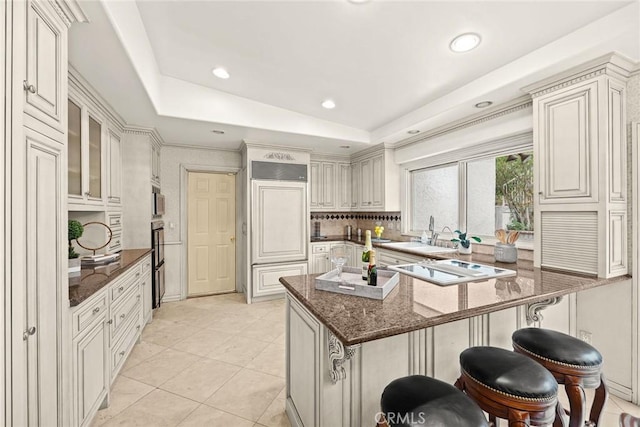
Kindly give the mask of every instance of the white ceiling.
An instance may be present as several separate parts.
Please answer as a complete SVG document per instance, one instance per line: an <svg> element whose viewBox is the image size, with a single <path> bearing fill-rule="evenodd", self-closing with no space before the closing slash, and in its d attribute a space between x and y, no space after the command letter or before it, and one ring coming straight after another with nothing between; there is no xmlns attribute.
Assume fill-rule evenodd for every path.
<svg viewBox="0 0 640 427"><path fill-rule="evenodd" d="M344 152L339 146L349 144L352 152L371 143L394 142L406 137L406 130L416 126L423 131L479 111L472 104L486 98L501 103L522 95L519 89L526 84L614 49L638 61L640 54L638 2L625 1L412 2L375 0L359 5L343 0L319 1L186 1L90 2L82 3L92 23L73 26L70 33L70 62L130 124L156 127L166 142L236 148L242 139L302 146L324 152ZM447 47L454 36L471 30L483 36L480 48L465 54L453 54ZM210 74L214 66L225 66L232 78L223 81ZM338 103L334 110L324 110L319 103L329 97ZM211 134L213 128L226 130L223 136Z"/></svg>

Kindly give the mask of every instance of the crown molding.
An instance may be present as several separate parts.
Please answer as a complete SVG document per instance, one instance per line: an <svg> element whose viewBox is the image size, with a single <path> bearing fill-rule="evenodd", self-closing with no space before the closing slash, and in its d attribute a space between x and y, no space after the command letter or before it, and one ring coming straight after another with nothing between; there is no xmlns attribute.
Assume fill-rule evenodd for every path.
<svg viewBox="0 0 640 427"><path fill-rule="evenodd" d="M90 22L88 17L80 5L76 0L56 0L48 2L64 22L68 28L73 23L77 22L82 23Z"/></svg>
<svg viewBox="0 0 640 427"><path fill-rule="evenodd" d="M339 154L323 153L313 152L311 155L311 161L333 161L350 163L352 155L348 154L341 155Z"/></svg>
<svg viewBox="0 0 640 427"><path fill-rule="evenodd" d="M633 71L637 68L637 64L630 59L616 52L611 52L563 72L537 82L521 89L525 92L530 93L532 97L537 97L563 88L601 75L605 75L624 81L628 79Z"/></svg>
<svg viewBox="0 0 640 427"><path fill-rule="evenodd" d="M276 145L259 143L254 141L244 140L243 139L240 149L241 150L246 147L248 149L255 148L253 149L276 150L287 151L291 152L310 153L314 150L308 149L295 147Z"/></svg>
<svg viewBox="0 0 640 427"><path fill-rule="evenodd" d="M155 128L142 127L138 126L130 126L128 125L124 127L124 133L136 135L142 135L149 136L152 142L156 145L161 146L165 145L165 143L161 136Z"/></svg>
<svg viewBox="0 0 640 427"><path fill-rule="evenodd" d="M201 150L210 151L219 151L224 152L241 153L241 147L235 148L230 148L210 147L199 145L189 144L167 143L166 142L162 144L163 147L172 148L181 148Z"/></svg>
<svg viewBox="0 0 640 427"><path fill-rule="evenodd" d="M503 104L501 104L491 109L450 123L433 129L424 133L397 142L391 146L396 149L409 145L426 141L430 139L471 127L532 107L532 100L530 96L526 95Z"/></svg>

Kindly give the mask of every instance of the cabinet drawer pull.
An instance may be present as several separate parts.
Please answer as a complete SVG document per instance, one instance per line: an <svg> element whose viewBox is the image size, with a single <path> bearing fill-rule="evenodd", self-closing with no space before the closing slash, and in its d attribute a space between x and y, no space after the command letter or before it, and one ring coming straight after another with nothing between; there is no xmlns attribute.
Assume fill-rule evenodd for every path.
<svg viewBox="0 0 640 427"><path fill-rule="evenodd" d="M100 307L95 307L97 308L94 308L92 312L94 315L100 312Z"/></svg>
<svg viewBox="0 0 640 427"><path fill-rule="evenodd" d="M124 356L125 352L124 350L119 353L120 356Z"/></svg>
<svg viewBox="0 0 640 427"><path fill-rule="evenodd" d="M23 86L24 90L29 92L30 93L34 94L36 93L36 89L34 85L30 85L25 79L23 82Z"/></svg>
<svg viewBox="0 0 640 427"><path fill-rule="evenodd" d="M125 315L124 313L120 315L120 319L124 319L126 317L126 313Z"/></svg>
<svg viewBox="0 0 640 427"><path fill-rule="evenodd" d="M88 197L92 197L91 192L88 191L83 194Z"/></svg>
<svg viewBox="0 0 640 427"><path fill-rule="evenodd" d="M140 272L137 272L136 274L136 278L140 277Z"/></svg>
<svg viewBox="0 0 640 427"><path fill-rule="evenodd" d="M141 296L139 295L137 295L137 300L140 300Z"/></svg>
<svg viewBox="0 0 640 427"><path fill-rule="evenodd" d="M113 320L111 318L110 320L105 323L109 324L113 324Z"/></svg>
<svg viewBox="0 0 640 427"><path fill-rule="evenodd" d="M124 290L124 286L120 286L118 289L119 292L122 292Z"/></svg>
<svg viewBox="0 0 640 427"><path fill-rule="evenodd" d="M140 330L140 325L137 325L136 329L139 330Z"/></svg>

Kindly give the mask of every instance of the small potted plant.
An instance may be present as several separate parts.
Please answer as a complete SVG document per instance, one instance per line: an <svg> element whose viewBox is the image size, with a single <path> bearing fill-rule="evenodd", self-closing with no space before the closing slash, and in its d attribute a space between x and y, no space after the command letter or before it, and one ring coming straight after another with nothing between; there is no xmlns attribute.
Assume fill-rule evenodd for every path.
<svg viewBox="0 0 640 427"><path fill-rule="evenodd" d="M458 235L458 238L451 239L451 241L458 244L458 252L461 254L472 254L471 239L472 239L479 243L482 240L476 236L467 236L467 232L462 232L458 230L453 231Z"/></svg>
<svg viewBox="0 0 640 427"><path fill-rule="evenodd" d="M69 245L68 250L69 268L68 273L78 273L81 269L81 261L78 254L75 250L71 242L81 237L84 230L82 225L79 221L75 220L68 220L68 239Z"/></svg>

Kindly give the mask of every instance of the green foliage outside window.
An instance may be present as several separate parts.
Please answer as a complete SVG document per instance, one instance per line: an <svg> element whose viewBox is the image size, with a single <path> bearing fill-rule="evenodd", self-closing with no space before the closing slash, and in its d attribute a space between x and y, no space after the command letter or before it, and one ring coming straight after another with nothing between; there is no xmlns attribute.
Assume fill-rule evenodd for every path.
<svg viewBox="0 0 640 427"><path fill-rule="evenodd" d="M528 231L534 231L533 212L533 157L532 153L521 153L517 155L504 156L496 158L496 184L495 191L497 204L505 204L509 207L511 214L511 221L506 227L511 230Z"/></svg>

